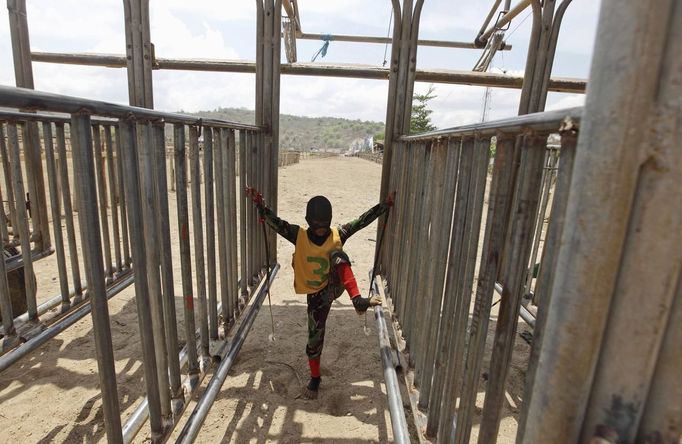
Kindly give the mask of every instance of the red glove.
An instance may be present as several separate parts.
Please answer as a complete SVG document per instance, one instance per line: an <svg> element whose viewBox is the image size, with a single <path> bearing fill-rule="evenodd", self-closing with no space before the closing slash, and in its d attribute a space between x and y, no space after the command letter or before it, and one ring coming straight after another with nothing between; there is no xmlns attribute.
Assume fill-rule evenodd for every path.
<svg viewBox="0 0 682 444"><path fill-rule="evenodd" d="M396 191L391 191L387 196L385 200L386 205L390 207L394 206L395 198Z"/></svg>
<svg viewBox="0 0 682 444"><path fill-rule="evenodd" d="M251 199L254 203L256 205L260 207L265 205L262 193L261 193L254 188L250 187L246 187L245 189L245 193L247 197Z"/></svg>

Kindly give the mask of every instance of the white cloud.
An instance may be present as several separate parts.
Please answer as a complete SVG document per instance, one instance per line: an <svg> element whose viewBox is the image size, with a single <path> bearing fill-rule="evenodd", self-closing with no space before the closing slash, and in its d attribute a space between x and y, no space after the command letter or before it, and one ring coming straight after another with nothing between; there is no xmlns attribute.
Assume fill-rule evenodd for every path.
<svg viewBox="0 0 682 444"><path fill-rule="evenodd" d="M152 37L158 57L213 58L255 60L255 2L246 0L156 0L151 2ZM119 0L62 0L55 2L28 0L28 16L32 49L47 51L124 53L123 1ZM281 112L285 113L318 116L336 116L382 121L385 117L388 81L282 76ZM250 74L205 73L172 71L154 71L154 93L156 106L161 109L194 111L225 106L240 106L252 108L255 100L255 76ZM387 0L299 0L304 31L311 32L374 35L386 35L391 8ZM94 68L34 63L36 86L45 90L119 102L127 102L126 74L124 69ZM453 3L449 0L428 0L423 9L420 37L444 40L471 40L492 2L486 1ZM559 58L568 53L568 62L556 61L555 70L558 76L586 72L593 39L598 3L587 0L574 0L565 17L558 50ZM482 113L483 88L452 85L436 85L438 97L432 101L433 122L441 128L478 121ZM420 47L419 68L471 69L478 56L478 51ZM380 65L386 45L362 45L333 42L325 61ZM519 75L523 72L529 20L513 36L514 50L495 59L494 66L506 69L508 74ZM0 8L0 83L14 84L7 13L6 8ZM518 105L519 90L493 89L489 119L515 115ZM551 95L548 100L548 109L580 104L583 96ZM320 42L299 41L299 59L305 60L320 47ZM565 70L566 64L583 66L575 70ZM416 91L424 91L429 85L417 84Z"/></svg>
<svg viewBox="0 0 682 444"><path fill-rule="evenodd" d="M176 15L168 9L158 8L152 14L151 34L157 56L169 58L201 58L236 59L240 57L236 50L226 45L221 32L205 21L201 22L201 30L193 31Z"/></svg>

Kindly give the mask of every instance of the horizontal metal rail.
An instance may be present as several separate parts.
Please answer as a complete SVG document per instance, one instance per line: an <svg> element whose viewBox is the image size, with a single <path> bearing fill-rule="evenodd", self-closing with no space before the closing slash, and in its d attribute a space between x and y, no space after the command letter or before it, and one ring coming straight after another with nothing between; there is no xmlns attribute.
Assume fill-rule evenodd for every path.
<svg viewBox="0 0 682 444"><path fill-rule="evenodd" d="M394 361L392 357L392 350L383 306L379 305L374 307L374 314L377 325L379 346L385 381L392 426L394 442L410 444L410 435L408 429ZM378 275L372 288L370 288L370 292L375 294L378 293Z"/></svg>
<svg viewBox="0 0 682 444"><path fill-rule="evenodd" d="M92 307L89 301L82 306L63 318L48 327L40 333L16 349L0 357L0 373L7 369L16 362L42 345L46 342L65 330L91 312ZM134 281L134 277L131 272L129 275L117 282L108 289L106 294L108 300L129 286Z"/></svg>
<svg viewBox="0 0 682 444"><path fill-rule="evenodd" d="M407 142L422 141L442 137L465 136L494 136L501 133L519 134L526 130L530 129L541 132L546 131L558 131L560 123L565 119L569 119L574 123L579 123L583 111L582 107L576 107L559 110L528 114L521 116L481 123L466 125L440 130L409 136L404 136L399 140Z"/></svg>
<svg viewBox="0 0 682 444"><path fill-rule="evenodd" d="M267 293L266 289L270 287L281 265L277 264L272 269L268 283L264 278L257 294L247 312L243 314L243 320L238 329L233 339L229 342L225 342L227 349L221 349L220 355L221 361L213 376L210 381L206 390L198 402L178 438L176 442L187 443L192 443L196 438L205 419L217 396L238 353L246 338Z"/></svg>
<svg viewBox="0 0 682 444"><path fill-rule="evenodd" d="M61 114L29 113L25 112L0 110L0 120L5 122L9 121L20 122L32 121L39 122L48 122L70 124L71 122L71 116L68 114ZM91 122L96 124L109 125L116 125L119 120L112 118L92 118Z"/></svg>
<svg viewBox="0 0 682 444"><path fill-rule="evenodd" d="M34 109L45 111L68 113L81 113L86 112L94 115L118 118L127 118L134 117L138 119L157 121L161 120L167 123L191 125L202 125L214 127L256 131L263 129L253 125L248 125L216 119L202 119L195 116L175 113L164 112L94 100L43 92L39 92L29 89L0 86L0 106L17 108L26 110Z"/></svg>
<svg viewBox="0 0 682 444"><path fill-rule="evenodd" d="M524 77L484 72L445 70L423 70L417 69L415 81L445 84L464 84L469 85L521 89ZM292 75L388 80L390 72L389 68L367 65L306 63L296 63L292 64L281 64L280 69L281 74ZM211 72L256 73L256 62L235 60L195 59L174 59L156 58L154 65L155 69L181 70ZM32 52L32 60L39 62L120 68L126 68L126 58L122 55L80 53L76 54ZM552 78L549 82L549 91L575 93L584 93L587 81L582 79L562 78Z"/></svg>
<svg viewBox="0 0 682 444"><path fill-rule="evenodd" d="M371 36L351 35L322 34L314 33L302 33L296 36L298 39L311 40L323 40L328 38L332 41L368 43L388 44L392 43L392 38L388 37ZM420 46L443 47L447 48L468 49L481 49L472 42L447 41L437 40L427 40L421 39L416 42ZM502 41L498 50L511 50L512 46Z"/></svg>

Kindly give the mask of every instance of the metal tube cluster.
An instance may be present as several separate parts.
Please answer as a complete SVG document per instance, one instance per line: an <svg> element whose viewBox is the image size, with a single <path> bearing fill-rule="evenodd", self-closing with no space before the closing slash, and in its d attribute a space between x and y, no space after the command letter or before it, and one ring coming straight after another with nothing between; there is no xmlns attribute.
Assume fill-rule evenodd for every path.
<svg viewBox="0 0 682 444"><path fill-rule="evenodd" d="M566 183L575 150L575 136L580 110L572 109L531 115L402 138L395 145L391 161L390 190L397 190L395 213L387 229L387 251L382 268L398 327L406 343L415 386L419 391L418 406L427 416L426 435L442 442L468 442L472 426L494 292L496 282L502 289L502 300L497 321L480 433L482 442L495 442L505 387L522 301L531 288L540 289L538 282L546 281L551 266L543 266L537 280L529 276L541 249L544 263L556 246L556 237L544 236L545 231L553 232L559 223L567 192ZM549 133L561 133L561 149L547 146ZM550 191L553 197L548 229L545 225ZM552 180L557 160L561 166L557 181ZM540 304L549 303L549 296L544 293L538 298ZM546 239L540 249L540 236Z"/></svg>
<svg viewBox="0 0 682 444"><path fill-rule="evenodd" d="M23 322L39 324L38 315L61 302L64 315L43 332L0 358L0 372L91 311L93 321L108 440L112 442L130 442L148 415L154 442L167 438L210 366L211 341L221 341L236 322L264 272L264 244L253 205L242 198L242 185L273 189L271 169L279 164L265 155L263 134L257 127L140 109L3 87L0 100L10 106L26 106L64 114L38 114L9 111L0 112L1 150L4 177L2 192L6 195L10 183L13 197L1 209L0 234L4 243L21 248L21 260L3 261L2 265L23 266L29 315L14 318L5 272L0 289L5 349L18 344L16 327ZM61 294L39 307L31 267L37 256L32 244L37 240L38 223L27 210L24 153L29 141L27 125L42 128L41 149L44 154ZM121 425L107 299L134 282L143 359L146 400L125 426ZM173 214L169 202L167 156L171 153L177 211ZM181 279L184 313L176 314L174 284ZM181 275L173 277L173 248L179 248ZM180 234L175 245L170 237L175 218ZM178 333L178 316L184 320L184 336Z"/></svg>

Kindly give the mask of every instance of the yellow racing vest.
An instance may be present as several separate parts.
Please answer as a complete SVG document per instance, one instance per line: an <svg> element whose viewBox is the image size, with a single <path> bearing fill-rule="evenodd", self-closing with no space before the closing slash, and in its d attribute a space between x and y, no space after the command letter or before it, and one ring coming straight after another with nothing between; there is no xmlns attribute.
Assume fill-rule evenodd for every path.
<svg viewBox="0 0 682 444"><path fill-rule="evenodd" d="M337 228L331 228L331 234L321 246L314 244L308 237L306 229L299 227L292 263L294 270L294 286L296 294L309 294L314 293L324 288L328 282L330 263L330 256L333 251L342 250L342 245L339 232Z"/></svg>

